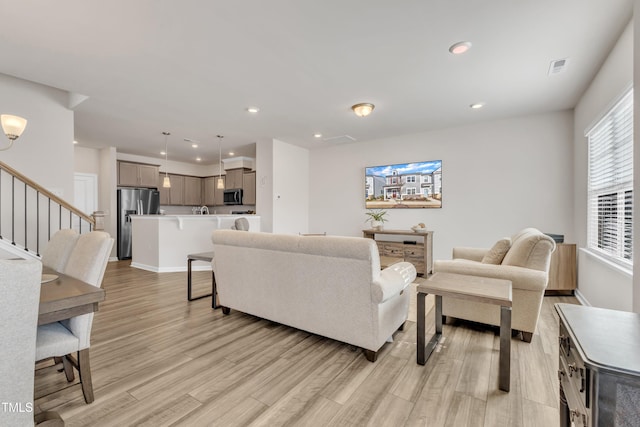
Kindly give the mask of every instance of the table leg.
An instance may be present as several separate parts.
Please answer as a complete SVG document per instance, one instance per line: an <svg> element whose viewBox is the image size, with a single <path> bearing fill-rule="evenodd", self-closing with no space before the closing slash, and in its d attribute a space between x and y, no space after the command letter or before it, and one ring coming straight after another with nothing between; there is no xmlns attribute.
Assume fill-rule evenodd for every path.
<svg viewBox="0 0 640 427"><path fill-rule="evenodd" d="M511 314L512 312L511 307L502 306L501 309L500 334L500 344L499 367L499 389L508 392L510 388L510 370L511 336Z"/></svg>
<svg viewBox="0 0 640 427"><path fill-rule="evenodd" d="M187 281L187 288L188 286L187 292L188 296L187 294L188 301L192 301L192 263L193 259L188 259Z"/></svg>
<svg viewBox="0 0 640 427"><path fill-rule="evenodd" d="M424 365L436 347L442 336L442 297L438 295L435 296L436 301L435 306L436 317L435 326L436 332L431 338L429 342L425 344L426 339L425 312L425 298L427 294L419 292L417 295L417 323L417 364Z"/></svg>

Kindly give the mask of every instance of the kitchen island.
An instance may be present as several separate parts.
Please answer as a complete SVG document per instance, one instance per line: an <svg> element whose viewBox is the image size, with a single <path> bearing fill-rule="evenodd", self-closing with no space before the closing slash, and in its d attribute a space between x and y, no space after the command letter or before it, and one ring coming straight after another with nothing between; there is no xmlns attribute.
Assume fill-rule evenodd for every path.
<svg viewBox="0 0 640 427"><path fill-rule="evenodd" d="M260 217L255 215L131 215L132 225L132 257L131 266L145 270L156 272L174 272L187 270L187 254L212 251L211 234L214 229L230 229L234 224L236 219L244 217L249 221L251 231L260 231ZM211 268L203 265L201 266L194 266L194 270L206 270Z"/></svg>

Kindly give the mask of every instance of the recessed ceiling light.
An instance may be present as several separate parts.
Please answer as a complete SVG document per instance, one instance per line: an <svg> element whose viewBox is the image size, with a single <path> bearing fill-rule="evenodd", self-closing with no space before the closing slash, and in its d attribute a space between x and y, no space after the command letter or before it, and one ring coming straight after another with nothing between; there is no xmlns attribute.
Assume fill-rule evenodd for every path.
<svg viewBox="0 0 640 427"><path fill-rule="evenodd" d="M166 155L166 152L165 151L161 151L160 153L162 156Z"/></svg>
<svg viewBox="0 0 640 427"><path fill-rule="evenodd" d="M450 46L449 51L451 53L455 55L457 55L465 53L470 49L472 45L471 42L466 41L462 41L454 44Z"/></svg>
<svg viewBox="0 0 640 427"><path fill-rule="evenodd" d="M231 156L236 155L234 154L236 153L232 152L227 153Z"/></svg>
<svg viewBox="0 0 640 427"><path fill-rule="evenodd" d="M198 148L198 144L196 143L192 143L192 148Z"/></svg>
<svg viewBox="0 0 640 427"><path fill-rule="evenodd" d="M480 109L484 107L485 105L485 104L481 102L479 103L474 103L469 106L470 108L475 109Z"/></svg>
<svg viewBox="0 0 640 427"><path fill-rule="evenodd" d="M74 139L73 144L78 144L78 142L79 141L75 140Z"/></svg>
<svg viewBox="0 0 640 427"><path fill-rule="evenodd" d="M202 158L198 157L197 156L196 161L200 162L202 160L200 159Z"/></svg>
<svg viewBox="0 0 640 427"><path fill-rule="evenodd" d="M255 113L259 112L259 108L255 107L249 107L248 106L247 111L251 113Z"/></svg>
<svg viewBox="0 0 640 427"><path fill-rule="evenodd" d="M314 138L321 138L322 136L322 134L320 133L316 133L312 136L314 136Z"/></svg>

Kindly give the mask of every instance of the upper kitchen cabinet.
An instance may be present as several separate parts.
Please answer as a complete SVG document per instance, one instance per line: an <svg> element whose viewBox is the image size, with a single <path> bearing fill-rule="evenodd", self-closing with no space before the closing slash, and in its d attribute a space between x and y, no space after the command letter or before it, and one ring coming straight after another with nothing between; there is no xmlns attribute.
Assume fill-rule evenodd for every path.
<svg viewBox="0 0 640 427"><path fill-rule="evenodd" d="M213 206L215 203L215 189L217 177L207 177L203 179L203 205L209 206Z"/></svg>
<svg viewBox="0 0 640 427"><path fill-rule="evenodd" d="M157 179L159 171L159 166L136 163L120 161L118 163L118 186L141 187L149 187L154 188L158 187Z"/></svg>
<svg viewBox="0 0 640 427"><path fill-rule="evenodd" d="M243 188L243 179L244 169L240 168L238 169L234 169L226 170L225 173L226 173L225 186L226 189L238 189Z"/></svg>
<svg viewBox="0 0 640 427"><path fill-rule="evenodd" d="M184 205L202 206L202 178L198 177L190 176L184 176Z"/></svg>
<svg viewBox="0 0 640 427"><path fill-rule="evenodd" d="M243 175L243 186L242 184L243 192L243 205L256 205L256 171L251 172L245 173Z"/></svg>
<svg viewBox="0 0 640 427"><path fill-rule="evenodd" d="M226 184L226 176L222 174L221 178L223 181L224 186L220 189L218 189L216 184L217 184L218 177L214 177L214 205L217 206L223 206L224 204L224 189L228 188Z"/></svg>

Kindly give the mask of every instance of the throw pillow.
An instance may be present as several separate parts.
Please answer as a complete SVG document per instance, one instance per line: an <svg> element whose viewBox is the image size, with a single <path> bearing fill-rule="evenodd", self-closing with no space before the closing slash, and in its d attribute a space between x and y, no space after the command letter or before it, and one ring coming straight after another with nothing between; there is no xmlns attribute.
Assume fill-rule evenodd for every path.
<svg viewBox="0 0 640 427"><path fill-rule="evenodd" d="M503 259L511 246L511 238L503 238L495 243L491 249L486 253L481 262L489 264L494 264L498 265L501 264Z"/></svg>

